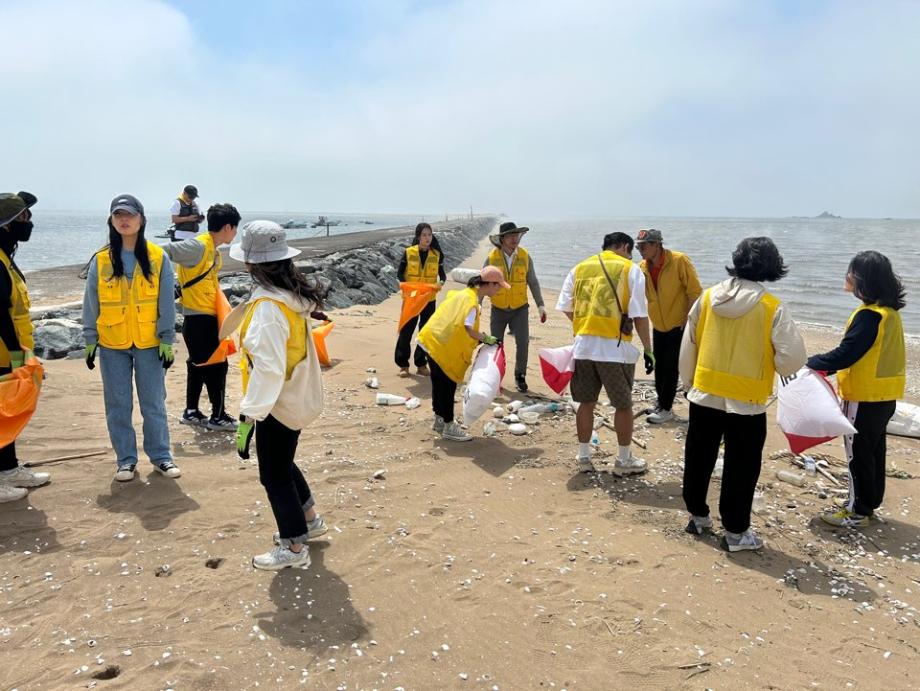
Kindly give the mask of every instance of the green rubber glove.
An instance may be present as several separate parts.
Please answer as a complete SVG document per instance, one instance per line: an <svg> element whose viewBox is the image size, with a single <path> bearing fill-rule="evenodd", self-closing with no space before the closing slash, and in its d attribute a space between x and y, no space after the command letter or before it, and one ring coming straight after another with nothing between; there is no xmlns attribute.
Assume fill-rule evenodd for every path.
<svg viewBox="0 0 920 691"><path fill-rule="evenodd" d="M93 370L95 367L95 360L97 352L97 346L96 342L91 344L87 344L85 348L85 361L86 365L89 370Z"/></svg>
<svg viewBox="0 0 920 691"><path fill-rule="evenodd" d="M489 345L493 345L497 344L498 340L497 338L491 335L487 335L482 339L482 343Z"/></svg>
<svg viewBox="0 0 920 691"><path fill-rule="evenodd" d="M10 351L11 369L15 369L23 366L25 362L26 358L26 352L21 350L17 350L15 351Z"/></svg>
<svg viewBox="0 0 920 691"><path fill-rule="evenodd" d="M249 459L250 455L249 450L255 427L255 423L244 416L240 414L236 436L236 445L238 454L241 459Z"/></svg>
<svg viewBox="0 0 920 691"><path fill-rule="evenodd" d="M643 355L646 374L651 374L654 370L656 362L654 354L651 350L645 350Z"/></svg>
<svg viewBox="0 0 920 691"><path fill-rule="evenodd" d="M173 348L171 344L161 342L158 351L158 356L162 363L164 370L168 370L172 365L174 361L174 357Z"/></svg>

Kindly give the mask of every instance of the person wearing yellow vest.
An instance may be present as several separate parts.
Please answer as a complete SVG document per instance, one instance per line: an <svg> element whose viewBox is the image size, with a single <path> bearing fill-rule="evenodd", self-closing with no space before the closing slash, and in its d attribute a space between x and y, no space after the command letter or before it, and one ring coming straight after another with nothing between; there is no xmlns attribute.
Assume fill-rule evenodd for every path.
<svg viewBox="0 0 920 691"><path fill-rule="evenodd" d="M31 207L37 202L37 198L29 192L22 191L17 194L9 193L0 194L0 376L20 367L29 359L34 343L32 335L32 324L29 311L30 304L24 276L14 260L19 244L29 241L33 228ZM0 449L0 503L17 500L27 496L29 488L40 486L50 482L50 473L36 472L20 465L14 442Z"/></svg>
<svg viewBox="0 0 920 691"><path fill-rule="evenodd" d="M504 280L501 270L493 266L485 266L478 275L470 278L464 290L451 291L419 334L418 342L428 353L432 386L432 405L434 413L433 430L441 434L444 439L461 442L473 439L454 418L454 398L458 384L462 382L471 363L473 354L479 343L496 344L498 338L480 332L480 302L485 297L492 297L500 290L509 288L509 284Z"/></svg>
<svg viewBox="0 0 920 691"><path fill-rule="evenodd" d="M442 284L446 279L444 268L444 256L437 239L433 234L430 224L423 222L416 226L413 241L405 250L397 271L398 281L403 282ZM394 358L399 370L399 377L409 377L409 360L412 336L417 326L421 330L435 311L437 294L433 294L418 316L409 320L399 332ZM428 376L427 356L423 348L416 345L414 356L414 361L418 374Z"/></svg>
<svg viewBox="0 0 920 691"><path fill-rule="evenodd" d="M495 247L486 258L483 266L493 266L499 269L510 287L501 289L491 300L490 331L497 340L503 340L506 329L515 336L516 355L514 372L517 389L521 392L527 392L526 374L529 351L529 309L527 291L529 287L538 308L541 323L545 323L547 316L539 283L536 276L533 260L525 249L519 246L522 236L530 229L526 227L519 227L513 222L500 223L498 232L488 237Z"/></svg>
<svg viewBox="0 0 920 691"><path fill-rule="evenodd" d="M87 367L94 370L97 353L100 358L106 421L111 442L116 455L115 481L126 482L135 479L138 460L136 436L132 421L133 397L132 377L136 382L138 400L143 421L143 447L156 471L168 478L177 478L182 474L172 459L166 409L165 371L172 365L174 358L172 345L175 335L174 272L168 257L161 248L145 239L146 220L142 203L132 195L122 194L110 203L109 245L96 253L89 266L83 301L83 334L86 345L85 358Z"/></svg>
<svg viewBox="0 0 920 691"><path fill-rule="evenodd" d="M579 447L576 459L578 472L594 472L590 441L593 429L595 408L602 386L615 409L614 424L618 441L618 451L612 472L620 477L646 472L646 462L631 453L633 427L632 392L637 361L642 355L647 375L654 369L647 311L644 277L637 264L631 261L634 243L630 236L619 231L604 236L601 252L579 263L566 277L556 305L573 324L573 342L574 372L570 385L573 401L577 402L576 429ZM635 344L635 334L645 350L641 353Z"/></svg>
<svg viewBox="0 0 920 691"><path fill-rule="evenodd" d="M174 228L170 236L171 240L178 241L192 239L198 235L200 223L205 220L205 216L200 213L200 206L197 200L199 195L197 187L193 185L186 185L181 192L171 204L170 215Z"/></svg>
<svg viewBox="0 0 920 691"><path fill-rule="evenodd" d="M849 494L839 509L821 515L822 520L831 525L845 527L866 527L884 498L886 470L886 427L896 409L896 401L904 396L906 379L905 339L899 310L905 306L906 291L900 278L894 271L888 258L877 251L862 251L849 262L844 289L863 302L850 316L841 344L830 352L810 357L806 363L810 369L836 374L844 411L857 433L844 437L849 473Z"/></svg>
<svg viewBox="0 0 920 691"><path fill-rule="evenodd" d="M207 214L208 231L192 239L173 242L163 248L172 262L178 266L178 285L182 287L180 300L184 315L182 334L188 350L186 400L180 423L205 427L209 429L235 431L238 422L225 411L225 391L228 366L226 361L205 365L220 344L218 319L216 309L217 292L221 290L219 282L219 273L222 263L219 247L234 241L241 217L236 208L229 204L216 204L209 208ZM209 418L199 410L199 398L205 385L212 410Z"/></svg>
<svg viewBox="0 0 920 691"><path fill-rule="evenodd" d="M661 231L654 229L643 229L637 234L636 245L643 259L639 266L645 275L649 314L653 329L652 334L655 363L655 386L657 397L657 407L646 417L649 424L661 424L675 419L672 409L678 386L678 361L684 326L690 308L702 292L695 268L687 255L677 251L664 248Z"/></svg>
<svg viewBox="0 0 920 691"><path fill-rule="evenodd" d="M787 308L760 283L780 280L788 271L776 246L767 236L742 239L732 255L732 268L726 268L730 278L706 290L691 308L682 340L679 365L681 377L689 389L687 396L690 406L683 479L683 498L690 517L686 531L699 536L713 528L706 496L721 444L724 440L724 462L719 507L724 533L721 546L731 552L761 549L764 542L750 528L751 506L760 472L767 429L766 408L773 391L775 374L791 376L805 363L805 343Z"/></svg>
<svg viewBox="0 0 920 691"><path fill-rule="evenodd" d="M265 570L279 570L289 567L307 568L311 563L305 541L327 533L326 524L315 508L315 500L303 474L294 461L301 430L322 411L321 371L308 325L312 310L321 307L323 296L321 287L297 268L291 260L301 252L288 246L284 229L274 221L256 220L243 225L239 243L231 247L229 256L244 263L253 280L254 289L246 305L240 331L243 392L237 434L237 451L242 458L248 458L251 439L255 438L260 481L266 492L278 527L272 551L253 557L252 567Z"/></svg>

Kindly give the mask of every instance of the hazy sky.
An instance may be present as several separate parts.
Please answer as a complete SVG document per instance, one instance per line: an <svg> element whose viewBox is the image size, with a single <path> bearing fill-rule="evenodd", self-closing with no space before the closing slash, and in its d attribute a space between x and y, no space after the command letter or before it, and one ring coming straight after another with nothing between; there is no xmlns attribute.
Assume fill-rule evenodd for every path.
<svg viewBox="0 0 920 691"><path fill-rule="evenodd" d="M129 191L163 212L182 184L196 183L206 202L231 201L246 210L319 210L397 212L504 211L521 220L640 215L814 215L826 209L845 216L920 217L920 1L576 0L306 1L0 0L3 130L0 191L27 189L37 194L46 208L103 210L113 195Z"/></svg>

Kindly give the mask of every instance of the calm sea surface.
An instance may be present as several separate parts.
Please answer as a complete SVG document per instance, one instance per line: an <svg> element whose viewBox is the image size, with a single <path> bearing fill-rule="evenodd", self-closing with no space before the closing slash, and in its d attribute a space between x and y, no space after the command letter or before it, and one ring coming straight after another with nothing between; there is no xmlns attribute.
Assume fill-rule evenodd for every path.
<svg viewBox="0 0 920 691"><path fill-rule="evenodd" d="M841 289L849 260L858 250L875 249L888 255L908 289L908 305L902 312L906 332L920 335L920 220L828 219L642 218L619 218L610 220L533 222L522 244L532 253L542 285L558 290L570 268L580 260L598 251L604 234L618 230L635 236L639 229L653 227L662 231L666 246L686 252L694 262L704 287L722 280L734 246L745 236L769 235L779 247L789 267L789 275L770 288L791 307L797 320L842 327L857 301ZM33 239L21 248L17 261L25 271L84 262L107 240L105 215L82 212L43 211L36 209ZM330 228L332 234L407 225L423 220L422 216L373 214L358 215L325 213L329 218L343 220L343 225ZM252 217L278 221L316 219L318 212L253 213ZM166 214L149 214L148 237L164 232L170 222ZM311 237L326 229L289 229L291 238ZM524 226L526 219L514 219Z"/></svg>

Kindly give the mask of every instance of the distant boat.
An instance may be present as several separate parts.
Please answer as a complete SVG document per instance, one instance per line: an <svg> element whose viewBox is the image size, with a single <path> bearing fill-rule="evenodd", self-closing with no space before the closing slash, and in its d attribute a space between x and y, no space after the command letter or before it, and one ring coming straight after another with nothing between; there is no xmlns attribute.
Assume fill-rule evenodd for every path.
<svg viewBox="0 0 920 691"><path fill-rule="evenodd" d="M833 214L827 211L823 211L823 212L814 218L819 219L840 219L841 217Z"/></svg>
<svg viewBox="0 0 920 691"><path fill-rule="evenodd" d="M311 224L311 228L336 226L341 225L343 222L339 220L330 220L323 216L319 216L318 219Z"/></svg>
<svg viewBox="0 0 920 691"><path fill-rule="evenodd" d="M168 227L164 233L155 235L156 238L163 238L168 239L171 241L175 241L175 230L176 230L174 225Z"/></svg>
<svg viewBox="0 0 920 691"><path fill-rule="evenodd" d="M290 219L285 222L280 224L282 228L289 229L298 229L310 227L310 221L295 221L294 219Z"/></svg>

